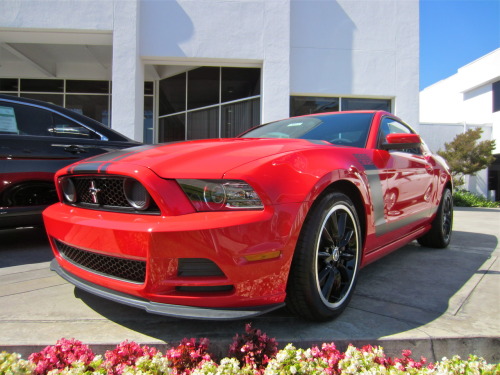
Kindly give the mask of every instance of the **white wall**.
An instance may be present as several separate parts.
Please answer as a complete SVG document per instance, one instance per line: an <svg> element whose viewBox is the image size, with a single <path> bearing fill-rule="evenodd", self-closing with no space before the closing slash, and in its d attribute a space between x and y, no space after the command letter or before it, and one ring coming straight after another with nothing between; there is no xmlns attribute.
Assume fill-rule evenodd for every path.
<svg viewBox="0 0 500 375"><path fill-rule="evenodd" d="M496 146L495 154L500 153L500 112L493 113L493 104L492 83L500 80L500 48L458 69L457 73L422 90L420 94L420 110L421 132L428 144L435 150L453 139L457 132L452 129L465 129L471 127L481 127L483 131L483 140L496 140ZM485 169L475 177L468 179L467 189L488 197L487 184L487 170Z"/></svg>
<svg viewBox="0 0 500 375"><path fill-rule="evenodd" d="M210 1L196 0L162 1L145 0L141 2L140 52L145 63L159 65L189 65L198 66L205 65L228 66L257 66L262 68L262 121L265 122L289 116L290 69L289 65L290 0L276 0L270 1L262 0L238 1L214 0Z"/></svg>
<svg viewBox="0 0 500 375"><path fill-rule="evenodd" d="M289 94L372 97L394 99L395 113L414 126L418 128L419 10L418 0L234 0L84 0L0 0L0 42L37 43L49 52L51 43L68 47L68 57L76 53L69 46L94 46L90 53L95 59L93 66L69 60L43 69L43 58L38 68L25 61L18 67L0 63L0 77L113 79L113 127L131 137L141 140L142 124L142 77L159 79L169 72L196 66L253 66L262 68L262 121L265 122L289 116ZM105 64L112 56L113 64Z"/></svg>
<svg viewBox="0 0 500 375"><path fill-rule="evenodd" d="M431 150L431 151L435 153L445 148L444 144L453 140L456 135L463 133L468 130L480 127L483 131L481 138L478 142L491 139L492 135L492 127L490 124L476 125L454 124L426 123L420 123L420 134ZM477 176L466 177L464 186L459 187L478 194L488 197L488 173L486 168L475 175Z"/></svg>
<svg viewBox="0 0 500 375"><path fill-rule="evenodd" d="M291 94L299 94L341 96L375 96L389 98L397 98L395 102L395 113L412 125L418 128L419 34L419 1L399 1L395 0L381 1L356 1L350 0L328 1L308 1L292 0L291 23Z"/></svg>

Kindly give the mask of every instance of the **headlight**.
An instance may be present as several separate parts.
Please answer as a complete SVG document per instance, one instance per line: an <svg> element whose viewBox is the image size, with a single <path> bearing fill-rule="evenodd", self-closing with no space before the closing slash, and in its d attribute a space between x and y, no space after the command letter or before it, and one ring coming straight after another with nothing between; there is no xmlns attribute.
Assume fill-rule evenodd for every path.
<svg viewBox="0 0 500 375"><path fill-rule="evenodd" d="M130 205L137 210L147 210L150 204L151 199L149 194L145 188L141 183L136 180L128 178L124 180L123 186L125 197Z"/></svg>
<svg viewBox="0 0 500 375"><path fill-rule="evenodd" d="M263 209L263 205L260 198L250 185L242 181L236 180L208 180L186 179L177 180L177 181L194 206L197 211L241 210Z"/></svg>
<svg viewBox="0 0 500 375"><path fill-rule="evenodd" d="M65 200L70 203L75 203L77 199L76 189L74 184L70 178L61 178L60 181L61 187Z"/></svg>

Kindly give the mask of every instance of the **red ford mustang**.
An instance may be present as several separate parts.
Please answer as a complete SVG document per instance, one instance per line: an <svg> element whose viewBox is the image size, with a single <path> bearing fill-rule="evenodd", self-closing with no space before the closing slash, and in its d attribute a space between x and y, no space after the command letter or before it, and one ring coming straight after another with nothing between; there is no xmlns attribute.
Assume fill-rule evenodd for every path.
<svg viewBox="0 0 500 375"><path fill-rule="evenodd" d="M44 220L56 259L52 263L52 269L78 287L108 299L164 315L203 319L239 319L270 311L286 304L296 314L311 320L328 320L341 313L352 297L359 269L416 238L424 246L441 248L449 245L452 227L452 185L448 168L439 157L431 154L418 135L406 124L388 112L362 111L311 115L274 122L251 129L238 138L190 141L132 148L108 153L79 162L59 171L55 178L60 201L44 211Z"/></svg>

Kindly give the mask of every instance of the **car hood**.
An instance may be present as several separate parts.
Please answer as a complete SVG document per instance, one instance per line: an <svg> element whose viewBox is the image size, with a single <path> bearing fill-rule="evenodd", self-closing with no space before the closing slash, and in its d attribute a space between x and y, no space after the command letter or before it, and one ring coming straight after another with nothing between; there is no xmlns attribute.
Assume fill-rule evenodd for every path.
<svg viewBox="0 0 500 375"><path fill-rule="evenodd" d="M216 139L178 142L155 145L149 145L122 150L105 154L86 160L86 164L100 162L107 165L111 163L124 163L142 166L150 169L163 178L222 178L224 173L237 167L264 157L326 145L332 147L330 143L322 141L318 142L298 139L268 139L237 138L233 139Z"/></svg>

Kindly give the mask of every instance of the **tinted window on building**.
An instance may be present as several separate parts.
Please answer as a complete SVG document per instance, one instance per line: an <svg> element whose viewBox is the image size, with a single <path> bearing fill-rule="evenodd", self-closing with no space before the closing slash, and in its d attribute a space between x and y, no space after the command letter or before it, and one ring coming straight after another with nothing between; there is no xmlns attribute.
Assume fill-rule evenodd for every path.
<svg viewBox="0 0 500 375"><path fill-rule="evenodd" d="M150 81L146 81L145 83L144 81L144 95L153 95L154 93L154 82Z"/></svg>
<svg viewBox="0 0 500 375"><path fill-rule="evenodd" d="M159 133L158 140L159 142L176 141L185 139L185 114L181 114L167 117L159 119Z"/></svg>
<svg viewBox="0 0 500 375"><path fill-rule="evenodd" d="M186 72L178 75L159 81L159 116L171 114L178 112L185 111L186 107Z"/></svg>
<svg viewBox="0 0 500 375"><path fill-rule="evenodd" d="M188 109L193 109L213 105L219 103L219 80L220 68L216 67L203 67L188 72Z"/></svg>
<svg viewBox="0 0 500 375"><path fill-rule="evenodd" d="M200 139L226 137L233 137L260 123L260 81L261 69L255 68L200 67L160 81L160 101L158 142L163 142L187 139Z"/></svg>
<svg viewBox="0 0 500 375"><path fill-rule="evenodd" d="M70 109L78 113L82 114L86 116L94 119L106 125L108 125L109 110L108 95L84 95L68 94L66 97L66 108Z"/></svg>
<svg viewBox="0 0 500 375"><path fill-rule="evenodd" d="M71 93L90 93L105 94L109 93L109 81L94 81L90 80L86 81L80 80L66 80L66 92Z"/></svg>
<svg viewBox="0 0 500 375"><path fill-rule="evenodd" d="M214 107L212 108L190 112L188 112L187 139L198 139L219 138L219 107Z"/></svg>
<svg viewBox="0 0 500 375"><path fill-rule="evenodd" d="M359 110L383 110L391 113L391 100L387 99L355 98L322 97L296 96L292 96L290 100L290 116L296 116L317 113Z"/></svg>
<svg viewBox="0 0 500 375"><path fill-rule="evenodd" d="M380 99L374 99L352 98L342 98L342 111L361 110L381 110L391 112L390 100Z"/></svg>
<svg viewBox="0 0 500 375"><path fill-rule="evenodd" d="M35 79L21 79L21 91L40 92L64 92L64 80Z"/></svg>
<svg viewBox="0 0 500 375"><path fill-rule="evenodd" d="M252 68L222 68L221 89L222 90L221 97L221 102L227 102L253 96L260 94L260 69Z"/></svg>
<svg viewBox="0 0 500 375"><path fill-rule="evenodd" d="M340 98L316 97L308 97L296 96L291 98L291 103L290 107L291 111L291 116L307 115L307 114L327 112L335 112L340 110Z"/></svg>
<svg viewBox="0 0 500 375"><path fill-rule="evenodd" d="M14 79L5 78L1 78L0 81L0 91L17 91L18 89L18 79L14 78Z"/></svg>
<svg viewBox="0 0 500 375"><path fill-rule="evenodd" d="M62 94L38 93L40 94L34 93L21 93L20 96L24 98L26 98L43 101L49 103L56 105L63 106L64 102L64 95Z"/></svg>
<svg viewBox="0 0 500 375"><path fill-rule="evenodd" d="M498 81L492 84L493 98L493 112L497 112L500 111L500 81Z"/></svg>
<svg viewBox="0 0 500 375"><path fill-rule="evenodd" d="M260 123L260 97L252 100L228 104L222 106L221 133L222 138L234 137L255 126Z"/></svg>

